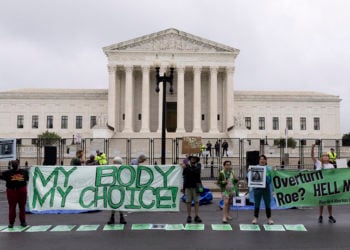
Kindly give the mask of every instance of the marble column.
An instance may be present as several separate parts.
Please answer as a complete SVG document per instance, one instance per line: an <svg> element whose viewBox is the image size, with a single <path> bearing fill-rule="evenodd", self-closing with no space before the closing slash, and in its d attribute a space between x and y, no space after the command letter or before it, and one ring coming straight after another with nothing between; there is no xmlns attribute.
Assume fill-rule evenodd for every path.
<svg viewBox="0 0 350 250"><path fill-rule="evenodd" d="M193 133L202 133L201 124L201 67L199 66L194 66L193 71L194 69L194 79L193 98Z"/></svg>
<svg viewBox="0 0 350 250"><path fill-rule="evenodd" d="M217 113L218 115L217 109L218 105L217 102L217 91L218 85L217 87L218 68L216 67L210 67L210 90L209 94L210 104L210 128L209 132L212 133L219 133L217 123Z"/></svg>
<svg viewBox="0 0 350 250"><path fill-rule="evenodd" d="M233 112L234 99L234 95L233 91L234 87L233 85L234 83L233 80L235 67L226 67L226 112L225 116L226 118L225 131L234 125Z"/></svg>
<svg viewBox="0 0 350 250"><path fill-rule="evenodd" d="M146 133L150 132L150 118L149 114L150 104L150 92L149 94L150 88L150 66L142 66L142 115L141 132Z"/></svg>
<svg viewBox="0 0 350 250"><path fill-rule="evenodd" d="M132 133L133 131L133 114L134 116L133 109L133 66L127 65L125 67L126 78L125 76L125 115L124 128L123 132L126 133Z"/></svg>
<svg viewBox="0 0 350 250"><path fill-rule="evenodd" d="M183 66L179 66L176 68L177 72L177 119L177 127L176 132L178 133L182 133L186 132L185 130L184 123L184 119L185 107L184 103L185 99L184 86L184 75L185 69Z"/></svg>
<svg viewBox="0 0 350 250"><path fill-rule="evenodd" d="M115 114L116 106L116 71L117 67L114 65L108 65L109 79L108 99L108 125L114 128L114 131L116 131L116 118Z"/></svg>

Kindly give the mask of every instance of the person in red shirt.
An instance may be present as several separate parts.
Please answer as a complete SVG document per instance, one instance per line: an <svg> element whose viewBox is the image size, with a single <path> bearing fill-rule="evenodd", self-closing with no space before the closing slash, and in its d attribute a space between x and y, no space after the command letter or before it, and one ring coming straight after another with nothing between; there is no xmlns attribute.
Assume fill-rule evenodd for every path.
<svg viewBox="0 0 350 250"><path fill-rule="evenodd" d="M0 179L6 180L7 196L9 207L9 223L8 227L13 228L16 216L16 209L17 203L19 206L19 214L20 222L22 227L27 227L25 209L27 198L27 182L29 178L28 171L24 169L19 169L19 160L11 161L11 169L0 173Z"/></svg>

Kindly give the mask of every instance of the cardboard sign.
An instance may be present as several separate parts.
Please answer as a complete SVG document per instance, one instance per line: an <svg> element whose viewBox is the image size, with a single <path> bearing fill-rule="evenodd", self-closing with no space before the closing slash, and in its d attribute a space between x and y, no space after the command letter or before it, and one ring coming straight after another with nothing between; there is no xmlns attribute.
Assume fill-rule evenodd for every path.
<svg viewBox="0 0 350 250"><path fill-rule="evenodd" d="M201 150L201 146L202 142L201 141L201 137L183 137L182 146L182 154L196 154L200 153Z"/></svg>

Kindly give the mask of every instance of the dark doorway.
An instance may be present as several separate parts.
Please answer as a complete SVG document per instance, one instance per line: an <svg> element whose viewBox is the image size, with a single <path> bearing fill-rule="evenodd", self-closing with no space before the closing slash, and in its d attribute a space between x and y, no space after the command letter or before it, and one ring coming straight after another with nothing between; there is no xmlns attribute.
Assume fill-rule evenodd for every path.
<svg viewBox="0 0 350 250"><path fill-rule="evenodd" d="M167 131L170 132L176 132L177 122L177 103L175 102L167 102L167 107L166 123Z"/></svg>

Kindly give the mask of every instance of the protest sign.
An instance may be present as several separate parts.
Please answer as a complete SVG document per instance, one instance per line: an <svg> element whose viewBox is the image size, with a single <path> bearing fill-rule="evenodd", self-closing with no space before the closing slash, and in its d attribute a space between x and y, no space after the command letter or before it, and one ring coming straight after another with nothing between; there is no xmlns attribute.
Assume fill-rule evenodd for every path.
<svg viewBox="0 0 350 250"><path fill-rule="evenodd" d="M141 165L137 166L125 165L120 166L110 165L104 166L35 166L30 169L30 179L28 187L29 205L30 210L51 210L55 209L66 210L106 210L133 211L179 211L180 192L182 185L182 168L178 165L147 166Z"/></svg>
<svg viewBox="0 0 350 250"><path fill-rule="evenodd" d="M265 188L266 184L266 167L262 166L249 166L250 172L249 170L248 177L248 187L261 188Z"/></svg>
<svg viewBox="0 0 350 250"><path fill-rule="evenodd" d="M201 152L201 137L183 137L182 146L182 151L181 149L182 154L196 154Z"/></svg>
<svg viewBox="0 0 350 250"><path fill-rule="evenodd" d="M323 169L325 170L311 171L290 171L286 170L274 171L272 173L272 181L276 198L277 206L312 206L329 205L350 204L350 169Z"/></svg>
<svg viewBox="0 0 350 250"><path fill-rule="evenodd" d="M0 139L0 161L5 161L16 160L16 139Z"/></svg>

